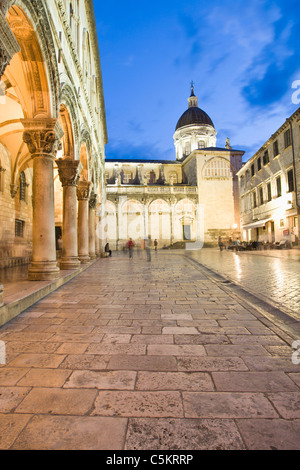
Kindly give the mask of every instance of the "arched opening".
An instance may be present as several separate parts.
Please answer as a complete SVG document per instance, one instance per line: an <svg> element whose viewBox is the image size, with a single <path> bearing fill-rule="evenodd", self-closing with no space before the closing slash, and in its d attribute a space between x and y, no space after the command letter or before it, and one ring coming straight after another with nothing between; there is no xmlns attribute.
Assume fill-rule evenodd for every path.
<svg viewBox="0 0 300 470"><path fill-rule="evenodd" d="M19 6L13 5L8 12L6 18L8 24L20 46L20 50L12 59L10 63L6 68L2 77L2 92L0 122L0 156L8 155L3 161L3 172L5 172L5 186L0 193L0 219L4 221L5 233L0 233L0 238L4 237L7 248L5 252L7 258L1 262L1 266L14 266L15 264L28 263L32 252L32 238L33 207L31 203L33 172L33 162L27 146L23 140L24 129L23 120L42 120L51 117L51 97L46 67L39 40L35 28L27 15ZM22 236L17 238L16 234L21 232L15 228L21 226L18 221L22 221ZM10 217L6 219L4 209L9 210Z"/></svg>

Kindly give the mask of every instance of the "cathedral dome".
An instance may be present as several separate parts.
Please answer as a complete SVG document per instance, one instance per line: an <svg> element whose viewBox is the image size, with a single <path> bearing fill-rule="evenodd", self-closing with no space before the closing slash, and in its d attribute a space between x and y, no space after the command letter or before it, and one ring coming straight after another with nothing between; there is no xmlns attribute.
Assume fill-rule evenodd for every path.
<svg viewBox="0 0 300 470"><path fill-rule="evenodd" d="M183 127L191 125L205 125L203 126L209 125L213 127L214 127L214 125L211 119L208 115L206 115L208 114L198 107L189 107L189 109L185 111L179 120L177 124L176 129L177 130Z"/></svg>

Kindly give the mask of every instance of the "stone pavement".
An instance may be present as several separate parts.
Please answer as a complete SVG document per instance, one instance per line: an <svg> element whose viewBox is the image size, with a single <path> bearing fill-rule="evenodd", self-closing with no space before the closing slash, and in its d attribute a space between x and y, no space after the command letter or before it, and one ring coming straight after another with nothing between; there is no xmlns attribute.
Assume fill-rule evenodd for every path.
<svg viewBox="0 0 300 470"><path fill-rule="evenodd" d="M267 250L248 252L235 252L224 250L221 252L215 248L189 252L189 256L216 272L237 283L256 295L283 310L287 312L295 319L300 320L300 249L284 250Z"/></svg>
<svg viewBox="0 0 300 470"><path fill-rule="evenodd" d="M298 353L290 346L297 337L287 333L221 283L207 276L206 271L181 253L158 253L149 264L143 256L139 258L116 257L99 260L91 267L0 329L0 339L5 346L6 364L0 365L0 449L82 449L111 450L300 449L300 365L293 364L292 354Z"/></svg>

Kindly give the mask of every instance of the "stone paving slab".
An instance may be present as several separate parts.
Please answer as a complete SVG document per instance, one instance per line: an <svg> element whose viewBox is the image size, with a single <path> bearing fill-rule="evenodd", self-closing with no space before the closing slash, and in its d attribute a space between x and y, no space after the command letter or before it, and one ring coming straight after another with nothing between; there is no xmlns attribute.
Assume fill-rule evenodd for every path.
<svg viewBox="0 0 300 470"><path fill-rule="evenodd" d="M207 276L205 271L178 252L153 255L151 265L142 257L131 260L121 257L99 260L77 277L34 305L0 329L0 340L4 342L6 351L6 364L0 365L0 449L125 450L189 450L300 449L300 365L292 364L292 337L227 287Z"/></svg>

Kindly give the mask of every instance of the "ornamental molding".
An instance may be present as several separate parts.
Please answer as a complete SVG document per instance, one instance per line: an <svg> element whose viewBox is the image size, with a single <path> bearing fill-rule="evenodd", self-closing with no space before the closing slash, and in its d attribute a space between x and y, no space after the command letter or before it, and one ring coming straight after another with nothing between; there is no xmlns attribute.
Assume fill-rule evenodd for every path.
<svg viewBox="0 0 300 470"><path fill-rule="evenodd" d="M10 28L2 11L0 9L0 78L3 75L6 68L10 63L11 60L16 53L20 51L20 47L13 33Z"/></svg>
<svg viewBox="0 0 300 470"><path fill-rule="evenodd" d="M90 196L91 189L92 183L87 181L79 181L77 189L77 197L78 201L88 201Z"/></svg>
<svg viewBox="0 0 300 470"><path fill-rule="evenodd" d="M23 140L27 145L29 151L32 157L41 156L45 155L54 157L58 149L59 141L60 143L61 127L56 127L57 119L49 119L45 120L21 120L24 127Z"/></svg>
<svg viewBox="0 0 300 470"><path fill-rule="evenodd" d="M58 171L61 183L62 183L62 187L71 187L69 186L77 187L79 182L80 174L80 162L72 159L69 157L67 158L55 160L58 167Z"/></svg>
<svg viewBox="0 0 300 470"><path fill-rule="evenodd" d="M89 200L89 208L92 210L96 210L98 203L98 195L94 193L92 193Z"/></svg>

